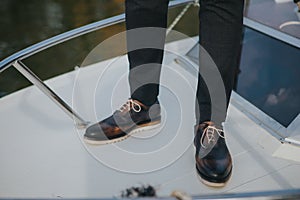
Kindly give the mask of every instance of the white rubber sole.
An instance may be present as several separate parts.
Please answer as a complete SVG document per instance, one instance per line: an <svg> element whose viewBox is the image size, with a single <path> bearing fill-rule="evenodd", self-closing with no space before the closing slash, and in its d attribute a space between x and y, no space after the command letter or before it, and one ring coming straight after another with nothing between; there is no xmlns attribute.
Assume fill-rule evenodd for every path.
<svg viewBox="0 0 300 200"><path fill-rule="evenodd" d="M196 170L197 176L200 181L201 182L205 185L210 187L219 188L225 187L227 183L230 179L230 177L226 182L222 183L217 183L208 181L204 179L198 174L197 169Z"/></svg>
<svg viewBox="0 0 300 200"><path fill-rule="evenodd" d="M226 183L218 183L210 182L204 179L198 175L198 177L203 184L210 187L219 188L225 187Z"/></svg>
<svg viewBox="0 0 300 200"><path fill-rule="evenodd" d="M90 140L84 137L84 141L89 144L94 145L102 145L111 144L115 143L120 142L130 137L131 135L139 133L144 131L156 129L156 128L160 127L161 123L162 122L151 122L146 124L145 124L138 127L134 129L124 136L119 138L111 139L113 140L98 141Z"/></svg>

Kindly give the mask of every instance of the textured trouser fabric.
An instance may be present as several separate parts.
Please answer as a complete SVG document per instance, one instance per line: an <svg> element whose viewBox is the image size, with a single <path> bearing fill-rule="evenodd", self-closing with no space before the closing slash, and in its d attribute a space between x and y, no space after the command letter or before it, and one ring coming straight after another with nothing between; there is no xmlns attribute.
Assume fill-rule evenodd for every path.
<svg viewBox="0 0 300 200"><path fill-rule="evenodd" d="M199 32L200 44L209 54L218 68L224 83L226 96L226 105L228 106L229 99L232 91L236 68L237 68L242 34L242 25L244 0L200 0L199 21L200 21L199 28ZM165 31L153 31L153 38L157 40L155 48L148 48L149 45L142 49L135 48L135 40L136 36L132 33L127 34L127 46L129 50L128 57L130 65L129 82L131 90L131 97L140 101L147 105L153 104L157 99L159 92L159 86L160 72L163 55L163 50L165 35ZM126 0L126 28L129 30L146 27L157 27L166 28L167 20L168 0ZM207 86L200 74L198 80L198 84L196 98L196 117L197 123L211 120L211 101ZM225 120L226 113L221 113L222 118L218 123Z"/></svg>

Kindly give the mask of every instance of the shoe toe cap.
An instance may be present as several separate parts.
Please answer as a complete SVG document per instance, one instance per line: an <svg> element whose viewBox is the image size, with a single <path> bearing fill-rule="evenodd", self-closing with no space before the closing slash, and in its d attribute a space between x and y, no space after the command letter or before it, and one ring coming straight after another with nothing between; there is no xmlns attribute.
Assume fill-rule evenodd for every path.
<svg viewBox="0 0 300 200"><path fill-rule="evenodd" d="M99 124L94 124L87 128L85 133L84 137L88 139L103 140L107 140L107 136L104 133L102 126Z"/></svg>
<svg viewBox="0 0 300 200"><path fill-rule="evenodd" d="M205 176L205 179L208 179L213 182L224 182L228 180L231 174L232 168L232 164L229 160L225 159L226 160L201 160L201 162L197 162L197 169L200 174L200 175Z"/></svg>

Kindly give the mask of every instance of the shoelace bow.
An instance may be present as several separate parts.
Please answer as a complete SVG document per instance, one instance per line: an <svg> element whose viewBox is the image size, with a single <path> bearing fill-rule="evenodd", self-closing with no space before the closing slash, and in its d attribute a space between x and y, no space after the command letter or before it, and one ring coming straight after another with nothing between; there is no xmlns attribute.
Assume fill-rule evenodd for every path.
<svg viewBox="0 0 300 200"><path fill-rule="evenodd" d="M201 146L206 149L207 147L203 144L202 140L203 141L205 136L207 137L208 143L209 145L212 142L216 142L215 135L215 131L221 138L225 139L225 137L226 136L222 135L223 131L222 129L219 129L214 126L208 125L210 126L207 126L204 130L202 135L200 141Z"/></svg>
<svg viewBox="0 0 300 200"><path fill-rule="evenodd" d="M122 112L131 110L131 109L135 111L136 112L140 112L142 108L141 107L138 103L131 99L128 99L130 100L126 100L128 101L124 104L122 106L119 110Z"/></svg>

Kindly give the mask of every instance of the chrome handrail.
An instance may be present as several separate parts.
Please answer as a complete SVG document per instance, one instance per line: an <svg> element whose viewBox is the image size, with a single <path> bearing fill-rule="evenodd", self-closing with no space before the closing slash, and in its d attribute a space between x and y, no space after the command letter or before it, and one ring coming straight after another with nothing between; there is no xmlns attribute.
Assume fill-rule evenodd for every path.
<svg viewBox="0 0 300 200"><path fill-rule="evenodd" d="M0 62L0 73L4 70L9 67L16 61L25 59L39 52L49 48L56 45L72 39L83 35L100 29L120 23L124 21L125 19L125 14L121 14L116 16L109 18L96 22L77 28L50 38L28 47L18 52L17 52L10 56Z"/></svg>
<svg viewBox="0 0 300 200"><path fill-rule="evenodd" d="M61 43L94 31L126 21L125 20L125 14L121 14L116 16L86 25L58 35L43 41L17 52L10 56L0 62L0 73L9 67L13 66L32 83L36 86L65 112L71 117L75 120L77 127L81 128L85 128L89 123L82 118L65 102L35 74L21 61L39 52ZM193 0L176 0L170 2L169 7L170 8L186 4L187 3L193 2Z"/></svg>

